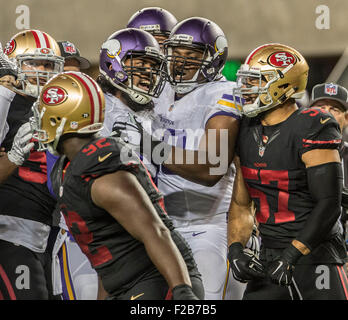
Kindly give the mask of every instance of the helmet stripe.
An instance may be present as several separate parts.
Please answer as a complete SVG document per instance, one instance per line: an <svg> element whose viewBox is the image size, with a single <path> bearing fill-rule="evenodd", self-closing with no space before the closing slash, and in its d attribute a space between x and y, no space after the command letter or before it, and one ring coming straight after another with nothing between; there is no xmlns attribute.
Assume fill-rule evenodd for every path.
<svg viewBox="0 0 348 320"><path fill-rule="evenodd" d="M69 72L68 74L78 79L82 84L85 88L89 96L90 101L91 105L91 124L98 122L99 116L99 110L95 107L95 103L97 100L95 96L96 94L93 95L92 90L90 90L94 88L87 83L88 79L85 77L80 73L79 72L79 76L77 73ZM98 115L95 114L98 113ZM97 118L97 122L96 120Z"/></svg>
<svg viewBox="0 0 348 320"><path fill-rule="evenodd" d="M50 42L46 33L42 32L43 35L46 43L46 47L49 48L51 48L50 43Z"/></svg>
<svg viewBox="0 0 348 320"><path fill-rule="evenodd" d="M99 108L99 122L102 122L102 103L100 93L98 90L98 89L93 79L92 80L89 76L85 75L90 81L96 92L96 94L98 98Z"/></svg>
<svg viewBox="0 0 348 320"><path fill-rule="evenodd" d="M272 45L270 44L265 44L267 45L263 45L258 47L251 52L248 56L245 61L245 64L249 64L251 59L252 59L252 58L259 50L263 48Z"/></svg>
<svg viewBox="0 0 348 320"><path fill-rule="evenodd" d="M85 74L81 74L81 76L85 81L89 87L91 91L94 102L95 109L94 110L94 123L97 123L101 121L101 100L98 93L97 88L91 78Z"/></svg>
<svg viewBox="0 0 348 320"><path fill-rule="evenodd" d="M32 33L35 39L36 44L37 48L50 48L49 40L48 39L47 35L42 32L38 30L32 30Z"/></svg>
<svg viewBox="0 0 348 320"><path fill-rule="evenodd" d="M41 47L42 48L47 48L46 42L43 34L41 31L36 31L37 34L40 41Z"/></svg>
<svg viewBox="0 0 348 320"><path fill-rule="evenodd" d="M36 43L36 47L39 48L41 48L40 40L38 36L36 31L33 30L31 31L34 37Z"/></svg>

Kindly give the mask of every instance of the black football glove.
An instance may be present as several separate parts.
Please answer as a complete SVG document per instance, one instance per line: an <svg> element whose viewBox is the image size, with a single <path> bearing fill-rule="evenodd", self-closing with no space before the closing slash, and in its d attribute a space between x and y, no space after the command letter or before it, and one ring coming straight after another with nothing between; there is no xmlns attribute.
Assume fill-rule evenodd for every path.
<svg viewBox="0 0 348 320"><path fill-rule="evenodd" d="M229 247L228 254L228 258L232 272L234 278L238 281L244 283L248 282L250 280L257 278L264 278L265 274L264 267L256 256L249 251L243 250L244 249L242 244L238 242L234 242Z"/></svg>
<svg viewBox="0 0 348 320"><path fill-rule="evenodd" d="M192 289L189 285L183 284L175 286L172 290L172 300L199 300L197 296L193 293Z"/></svg>
<svg viewBox="0 0 348 320"><path fill-rule="evenodd" d="M268 267L267 273L273 283L277 284L281 286L289 286L292 282L293 273L295 268L295 264L302 255L300 251L292 245L291 245L285 249L280 257L275 258Z"/></svg>

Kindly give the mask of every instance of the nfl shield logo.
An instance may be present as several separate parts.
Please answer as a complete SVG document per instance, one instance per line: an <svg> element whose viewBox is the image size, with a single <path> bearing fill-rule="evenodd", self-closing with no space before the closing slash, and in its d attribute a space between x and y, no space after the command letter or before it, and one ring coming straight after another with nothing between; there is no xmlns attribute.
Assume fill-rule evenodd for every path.
<svg viewBox="0 0 348 320"><path fill-rule="evenodd" d="M259 146L259 156L262 157L263 157L265 151L265 147L263 146Z"/></svg>
<svg viewBox="0 0 348 320"><path fill-rule="evenodd" d="M337 95L338 90L338 86L334 84L330 83L331 84L325 84L325 94L332 95Z"/></svg>
<svg viewBox="0 0 348 320"><path fill-rule="evenodd" d="M76 49L74 45L75 44L73 44L69 42L64 42L62 43L63 47L63 48L65 52L66 53L74 54L76 53Z"/></svg>

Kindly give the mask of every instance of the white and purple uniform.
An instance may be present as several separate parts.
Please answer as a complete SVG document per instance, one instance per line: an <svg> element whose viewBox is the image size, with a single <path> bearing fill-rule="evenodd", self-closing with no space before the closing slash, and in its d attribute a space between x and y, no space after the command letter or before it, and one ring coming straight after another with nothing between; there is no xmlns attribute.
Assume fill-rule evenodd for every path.
<svg viewBox="0 0 348 320"><path fill-rule="evenodd" d="M172 173L162 165L157 177L158 188L164 195L166 209L173 221L175 226L187 240L192 250L199 269L202 274L206 300L217 300L225 298L225 292L229 270L227 262L227 215L231 199L235 170L232 164L218 183L212 187L208 187L192 182ZM228 116L239 120L241 117L240 106L233 102L232 90L235 86L235 82L221 81L207 83L198 87L178 100L174 101L174 93L161 97L155 108L157 116L154 128L167 129L164 139L170 144L189 150L198 150L202 137L205 133L205 129L209 120L218 116Z"/></svg>

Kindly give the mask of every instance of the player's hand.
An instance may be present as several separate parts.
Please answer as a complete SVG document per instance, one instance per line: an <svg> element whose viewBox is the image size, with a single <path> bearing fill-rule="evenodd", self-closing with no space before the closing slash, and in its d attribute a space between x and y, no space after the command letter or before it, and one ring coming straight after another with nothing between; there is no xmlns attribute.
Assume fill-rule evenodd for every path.
<svg viewBox="0 0 348 320"><path fill-rule="evenodd" d="M18 166L21 166L25 160L29 157L30 151L34 146L34 143L30 141L33 137L33 133L29 121L20 127L17 132L14 138L11 150L7 154L8 160Z"/></svg>
<svg viewBox="0 0 348 320"><path fill-rule="evenodd" d="M275 258L268 267L267 273L273 283L277 284L281 286L289 286L292 282L293 273L295 268L295 264L302 255L302 253L292 245L284 250L282 256Z"/></svg>
<svg viewBox="0 0 348 320"><path fill-rule="evenodd" d="M128 122L124 122L116 121L113 125L111 136L120 138L126 143L132 147L139 149L140 147L141 139L141 135L139 132L138 127L134 124Z"/></svg>
<svg viewBox="0 0 348 320"><path fill-rule="evenodd" d="M15 63L9 59L7 55L4 53L0 42L0 81L3 77L8 76L12 76L14 80L17 78L17 67Z"/></svg>
<svg viewBox="0 0 348 320"><path fill-rule="evenodd" d="M242 249L244 249L241 243L236 242L229 245L228 258L233 276L237 281L244 283L255 278L265 278L265 272L264 267L256 256L249 251Z"/></svg>
<svg viewBox="0 0 348 320"><path fill-rule="evenodd" d="M244 251L249 252L249 253L254 255L258 258L259 258L260 248L260 243L259 239L257 235L257 228L258 227L254 226L251 237L249 239L245 247Z"/></svg>
<svg viewBox="0 0 348 320"><path fill-rule="evenodd" d="M157 139L150 134L145 130L143 126L137 119L134 115L131 115L131 119L132 123L136 126L138 131L140 135L140 153L142 154L149 160L155 164L159 165L163 163L168 157L171 150L171 146L164 142Z"/></svg>
<svg viewBox="0 0 348 320"><path fill-rule="evenodd" d="M180 284L182 285L175 286L172 290L172 300L199 300L197 296L195 295L190 286L185 284Z"/></svg>

